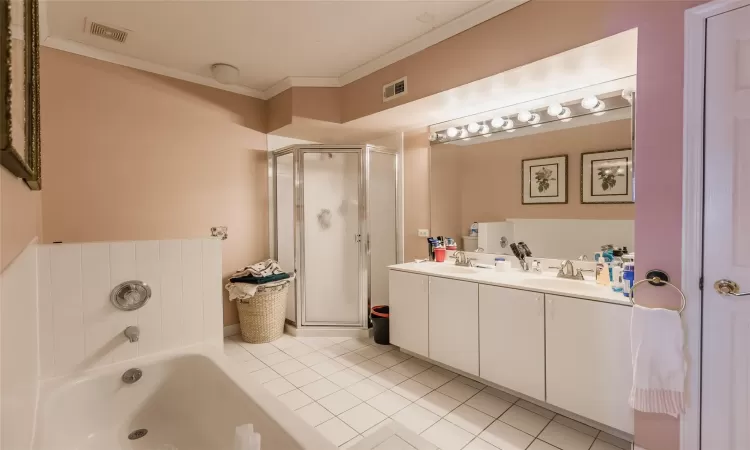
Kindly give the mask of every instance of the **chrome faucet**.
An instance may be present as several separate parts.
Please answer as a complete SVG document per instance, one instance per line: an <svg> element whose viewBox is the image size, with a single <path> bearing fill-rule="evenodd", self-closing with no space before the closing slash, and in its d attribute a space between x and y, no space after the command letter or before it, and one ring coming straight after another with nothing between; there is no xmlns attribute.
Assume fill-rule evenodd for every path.
<svg viewBox="0 0 750 450"><path fill-rule="evenodd" d="M467 257L464 251L456 251L453 256L455 259L455 265L457 266L461 266L468 267L472 266L471 260Z"/></svg>
<svg viewBox="0 0 750 450"><path fill-rule="evenodd" d="M139 338L140 332L139 328L136 326L129 326L124 330L124 334L129 340L132 343L138 342Z"/></svg>
<svg viewBox="0 0 750 450"><path fill-rule="evenodd" d="M531 265L532 269L532 271L538 273L542 273L541 261L537 259L536 259L534 260L533 260Z"/></svg>
<svg viewBox="0 0 750 450"><path fill-rule="evenodd" d="M558 278L561 278L577 280L584 280L582 272L579 268L577 272L573 264L570 260L564 260L559 268L559 271L557 275Z"/></svg>

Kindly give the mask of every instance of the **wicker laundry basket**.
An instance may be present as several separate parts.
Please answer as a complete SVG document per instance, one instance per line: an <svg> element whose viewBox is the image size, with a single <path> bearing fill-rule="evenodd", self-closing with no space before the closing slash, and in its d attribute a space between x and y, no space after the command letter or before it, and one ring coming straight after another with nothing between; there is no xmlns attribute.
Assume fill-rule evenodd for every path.
<svg viewBox="0 0 750 450"><path fill-rule="evenodd" d="M268 288L260 288L252 298L236 301L239 315L241 334L244 341L250 343L265 343L274 341L283 335L286 313L286 303L289 283L284 285Z"/></svg>

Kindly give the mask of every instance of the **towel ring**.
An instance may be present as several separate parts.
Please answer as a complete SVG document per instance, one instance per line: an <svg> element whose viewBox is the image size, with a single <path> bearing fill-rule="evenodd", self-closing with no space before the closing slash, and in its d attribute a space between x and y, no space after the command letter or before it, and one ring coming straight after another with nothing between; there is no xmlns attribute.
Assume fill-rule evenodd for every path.
<svg viewBox="0 0 750 450"><path fill-rule="evenodd" d="M679 292L681 296L681 308L677 311L680 315L683 312L686 306L686 298L684 294L681 289L676 286L668 281L658 276L652 276L652 277L641 280L635 283L631 288L630 298L630 302L634 305L636 305L634 298L635 296L635 290L637 286L643 283L648 282L656 286L661 286L665 284L670 286ZM647 276L651 274L649 273Z"/></svg>

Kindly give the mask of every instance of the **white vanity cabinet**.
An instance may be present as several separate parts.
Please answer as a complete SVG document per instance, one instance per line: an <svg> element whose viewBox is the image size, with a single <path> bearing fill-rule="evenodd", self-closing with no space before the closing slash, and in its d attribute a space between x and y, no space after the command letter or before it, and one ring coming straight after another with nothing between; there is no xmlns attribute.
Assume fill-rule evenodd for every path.
<svg viewBox="0 0 750 450"><path fill-rule="evenodd" d="M476 376L479 376L478 297L478 283L434 277L429 277L429 358Z"/></svg>
<svg viewBox="0 0 750 450"><path fill-rule="evenodd" d="M428 358L428 276L391 270L389 274L389 322L390 342L404 349Z"/></svg>
<svg viewBox="0 0 750 450"><path fill-rule="evenodd" d="M534 292L483 285L479 285L479 333L480 377L531 397L545 401L545 333L544 294Z"/></svg>
<svg viewBox="0 0 750 450"><path fill-rule="evenodd" d="M633 412L627 403L632 382L632 368L629 332L631 308L626 306L546 294L546 368L547 402L572 412L629 433L633 433Z"/></svg>

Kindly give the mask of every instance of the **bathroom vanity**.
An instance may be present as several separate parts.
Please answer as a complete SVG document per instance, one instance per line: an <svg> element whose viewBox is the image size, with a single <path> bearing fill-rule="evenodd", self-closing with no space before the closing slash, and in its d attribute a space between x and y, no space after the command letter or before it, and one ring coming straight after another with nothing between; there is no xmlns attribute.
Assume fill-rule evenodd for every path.
<svg viewBox="0 0 750 450"><path fill-rule="evenodd" d="M488 269L455 266L451 263L424 262L390 265L390 340L394 345L470 375L627 433L633 434L633 412L628 403L632 374L629 334L631 306L627 298L591 281L581 281L556 278L554 273L540 274L520 271L498 272Z"/></svg>

